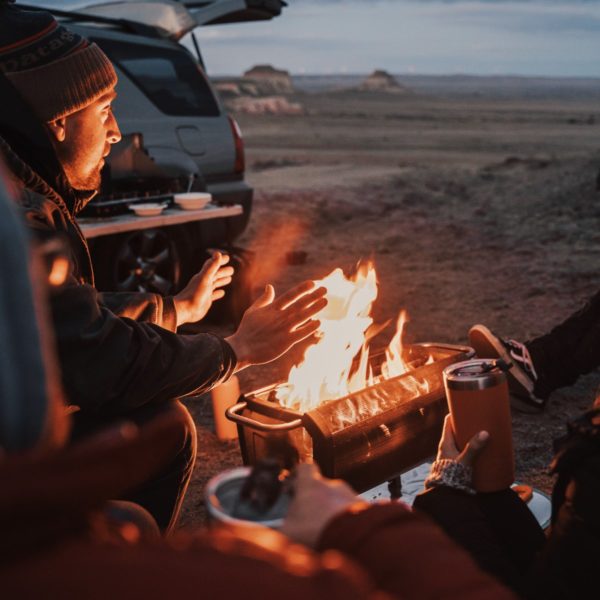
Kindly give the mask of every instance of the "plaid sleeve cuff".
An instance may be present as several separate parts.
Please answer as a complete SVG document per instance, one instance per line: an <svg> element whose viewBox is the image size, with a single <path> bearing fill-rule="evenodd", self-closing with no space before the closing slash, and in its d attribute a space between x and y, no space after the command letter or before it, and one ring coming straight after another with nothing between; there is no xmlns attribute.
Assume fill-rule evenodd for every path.
<svg viewBox="0 0 600 600"><path fill-rule="evenodd" d="M462 491L472 495L476 493L471 484L472 478L472 468L464 465L452 459L439 459L433 463L428 477L425 481L425 489L443 486Z"/></svg>

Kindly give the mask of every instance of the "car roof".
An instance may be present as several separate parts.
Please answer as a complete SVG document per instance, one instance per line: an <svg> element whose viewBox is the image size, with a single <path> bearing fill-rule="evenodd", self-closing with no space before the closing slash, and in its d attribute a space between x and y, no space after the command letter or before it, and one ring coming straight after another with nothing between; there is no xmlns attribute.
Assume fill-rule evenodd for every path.
<svg viewBox="0 0 600 600"><path fill-rule="evenodd" d="M283 7L288 6L284 0L180 0L115 0L111 1L77 0L26 0L24 7L48 9L57 15L67 17L74 20L128 26L131 31L147 34L154 32L159 35L165 36L178 40L198 26L212 25L271 19L279 15Z"/></svg>

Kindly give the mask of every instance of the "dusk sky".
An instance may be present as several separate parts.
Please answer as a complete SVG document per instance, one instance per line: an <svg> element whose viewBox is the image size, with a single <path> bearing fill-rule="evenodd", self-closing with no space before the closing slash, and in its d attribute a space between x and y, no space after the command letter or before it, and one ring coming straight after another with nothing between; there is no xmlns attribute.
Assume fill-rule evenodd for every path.
<svg viewBox="0 0 600 600"><path fill-rule="evenodd" d="M466 1L458 0L288 0L289 6L280 17L268 22L205 28L197 31L209 74L237 75L256 63L269 63L297 74L365 73L381 67L395 73L451 74L457 73L600 77L600 0L511 0Z"/></svg>

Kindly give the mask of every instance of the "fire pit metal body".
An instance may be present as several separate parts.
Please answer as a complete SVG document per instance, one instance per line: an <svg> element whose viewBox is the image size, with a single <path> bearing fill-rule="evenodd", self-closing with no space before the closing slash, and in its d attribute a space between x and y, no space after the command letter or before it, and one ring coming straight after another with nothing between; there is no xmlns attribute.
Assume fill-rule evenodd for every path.
<svg viewBox="0 0 600 600"><path fill-rule="evenodd" d="M417 365L408 372L395 378L381 381L372 386L339 399L322 403L316 408L304 413L281 406L275 398L276 385L240 397L240 402L227 411L227 416L238 424L240 446L244 464L251 465L268 454L274 443L283 441L296 450L301 461L314 459L326 476L345 479L359 493L394 477L399 473L421 462L435 453L444 418L448 411L443 384L442 371L449 365L472 357L475 351L465 346L434 344L417 344L409 348L409 353L418 358L413 361ZM377 370L382 357L373 358L373 368ZM424 356L431 356L432 362L425 364Z"/></svg>

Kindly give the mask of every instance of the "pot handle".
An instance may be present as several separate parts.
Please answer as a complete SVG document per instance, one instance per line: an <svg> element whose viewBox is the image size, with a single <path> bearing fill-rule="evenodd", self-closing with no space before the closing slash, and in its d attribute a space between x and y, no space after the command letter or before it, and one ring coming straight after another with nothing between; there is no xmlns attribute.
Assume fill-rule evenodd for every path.
<svg viewBox="0 0 600 600"><path fill-rule="evenodd" d="M247 402L240 402L228 408L225 412L227 418L239 424L243 424L263 432L281 432L290 431L302 427L303 424L302 419L296 419L292 421L276 424L263 423L242 415L238 413L247 407Z"/></svg>

